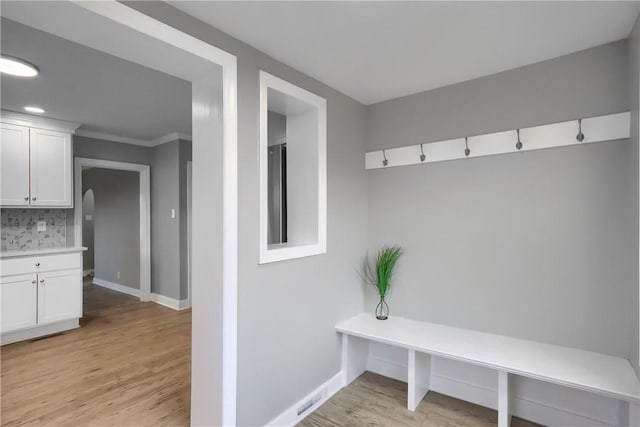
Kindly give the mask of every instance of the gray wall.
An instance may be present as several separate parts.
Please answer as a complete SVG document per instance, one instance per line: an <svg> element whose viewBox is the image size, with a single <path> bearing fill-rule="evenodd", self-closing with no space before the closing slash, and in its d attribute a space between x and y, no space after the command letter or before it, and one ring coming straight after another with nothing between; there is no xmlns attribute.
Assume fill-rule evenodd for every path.
<svg viewBox="0 0 640 427"><path fill-rule="evenodd" d="M94 195L93 190L89 189L83 191L82 206L82 245L88 249L83 254L83 270L90 270L94 269L94 224L93 220L94 210Z"/></svg>
<svg viewBox="0 0 640 427"><path fill-rule="evenodd" d="M268 113L268 145L271 146L273 145L282 144L287 135L287 118L285 115L270 111Z"/></svg>
<svg viewBox="0 0 640 427"><path fill-rule="evenodd" d="M188 198L187 175L187 163L192 160L192 145L191 141L183 140L179 140L179 210L180 244L180 299L184 300L189 297L188 288L188 256L189 254L187 245L189 240L187 236L188 230L188 208L187 204Z"/></svg>
<svg viewBox="0 0 640 427"><path fill-rule="evenodd" d="M638 237L628 232L635 220L628 207L627 160L631 143L624 141L372 171L368 173L369 193L369 242L371 250L383 243L398 243L406 249L388 301L392 314L564 345L628 357L632 283L637 263L630 255ZM368 129L368 150L473 135L629 110L627 42L622 41L510 71L370 106ZM368 292L367 309L375 307L374 293Z"/></svg>
<svg viewBox="0 0 640 427"><path fill-rule="evenodd" d="M187 299L186 244L186 161L191 158L190 141L174 141L154 147L147 147L77 136L74 139L74 157L81 157L147 165L151 166L151 232L152 278L151 291L175 299ZM172 208L176 209L176 219L170 219L170 212ZM184 180L182 176L182 166L184 162ZM135 246L136 251L139 246L136 238Z"/></svg>
<svg viewBox="0 0 640 427"><path fill-rule="evenodd" d="M202 39L238 57L238 138L239 196L238 390L237 425L262 425L340 371L340 340L334 330L335 322L363 310L363 298L357 268L366 249L367 230L366 174L363 168L365 108L351 99L213 28L208 25L165 4L154 2L134 2L133 6L157 19ZM260 68L327 99L328 113L328 254L258 266L258 72Z"/></svg>
<svg viewBox="0 0 640 427"><path fill-rule="evenodd" d="M151 247L152 269L152 292L161 294L176 299L180 299L180 231L179 208L179 144L177 140L154 147L152 159L151 188ZM171 218L171 209L175 209L175 218Z"/></svg>
<svg viewBox="0 0 640 427"><path fill-rule="evenodd" d="M139 176L137 172L93 168L83 171L83 193L89 189L93 189L94 197L94 253L95 262L94 266L96 278L119 284L136 289L140 289L139 218Z"/></svg>
<svg viewBox="0 0 640 427"><path fill-rule="evenodd" d="M630 172L629 180L630 184L630 199L632 203L631 211L635 220L632 225L632 234L638 238L639 232L638 220L640 212L638 199L639 195L639 128L640 114L639 110L640 92L640 16L635 24L634 28L629 40L629 68L631 107L632 112L631 151L629 158L631 164L629 168ZM633 279L631 283L631 296L630 301L632 305L631 312L630 340L629 359L640 377L640 351L639 347L640 323L640 305L638 265L639 257L639 249L637 241L631 253L633 262L635 267Z"/></svg>
<svg viewBox="0 0 640 427"><path fill-rule="evenodd" d="M74 136L73 141L74 157L80 157L140 164L151 165L152 159L152 149L147 147L104 140L78 136Z"/></svg>

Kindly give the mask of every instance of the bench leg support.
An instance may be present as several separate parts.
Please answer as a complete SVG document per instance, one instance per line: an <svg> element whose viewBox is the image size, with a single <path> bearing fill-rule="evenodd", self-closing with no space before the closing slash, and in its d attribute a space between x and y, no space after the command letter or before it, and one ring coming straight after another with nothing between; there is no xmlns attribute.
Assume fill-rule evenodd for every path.
<svg viewBox="0 0 640 427"><path fill-rule="evenodd" d="M511 422L510 406L509 377L509 373L500 371L498 373L498 427L509 427Z"/></svg>
<svg viewBox="0 0 640 427"><path fill-rule="evenodd" d="M369 341L354 336L350 336L346 334L342 334L342 368L344 379L344 386L348 385L366 371L367 362L369 347Z"/></svg>
<svg viewBox="0 0 640 427"><path fill-rule="evenodd" d="M410 411L414 411L429 390L430 382L431 360L431 356L427 354L418 352L414 350L409 350L408 355L408 408Z"/></svg>

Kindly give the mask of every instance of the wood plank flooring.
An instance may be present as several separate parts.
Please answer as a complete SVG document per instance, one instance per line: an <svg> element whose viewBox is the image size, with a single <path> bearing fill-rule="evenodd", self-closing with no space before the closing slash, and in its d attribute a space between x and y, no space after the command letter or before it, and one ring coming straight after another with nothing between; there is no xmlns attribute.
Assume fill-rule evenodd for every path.
<svg viewBox="0 0 640 427"><path fill-rule="evenodd" d="M151 302L142 303L136 298L86 283L84 304L85 314L81 328L56 336L35 341L12 344L1 348L0 387L1 426L188 426L190 409L190 357L191 315L190 310L178 312Z"/></svg>
<svg viewBox="0 0 640 427"><path fill-rule="evenodd" d="M178 312L154 303L142 303L136 298L96 286L87 281L84 290L84 316L80 329L44 339L5 346L0 349L0 425L5 426L116 426L121 427L160 426L181 427L189 425L190 401L190 344L191 310ZM498 414L494 411L431 392L425 397L415 413L406 410L406 384L370 373L366 373L301 422L302 427L328 426L445 427L496 426ZM531 427L536 425L515 418L511 427Z"/></svg>
<svg viewBox="0 0 640 427"><path fill-rule="evenodd" d="M407 387L406 383L367 372L331 398L324 404L298 424L299 427L354 427L358 426L405 427L494 427L498 424L496 411L433 392L429 392L414 413L406 409ZM513 417L511 427L541 427L537 424Z"/></svg>

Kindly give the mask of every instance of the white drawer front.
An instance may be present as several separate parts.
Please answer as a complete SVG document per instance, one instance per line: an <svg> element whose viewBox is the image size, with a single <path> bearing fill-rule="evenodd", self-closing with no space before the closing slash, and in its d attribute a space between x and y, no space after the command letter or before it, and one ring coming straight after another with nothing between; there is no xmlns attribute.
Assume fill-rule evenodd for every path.
<svg viewBox="0 0 640 427"><path fill-rule="evenodd" d="M69 253L65 254L44 255L4 259L0 260L0 275L5 276L19 274L37 273L39 272L81 268L81 255L78 253Z"/></svg>

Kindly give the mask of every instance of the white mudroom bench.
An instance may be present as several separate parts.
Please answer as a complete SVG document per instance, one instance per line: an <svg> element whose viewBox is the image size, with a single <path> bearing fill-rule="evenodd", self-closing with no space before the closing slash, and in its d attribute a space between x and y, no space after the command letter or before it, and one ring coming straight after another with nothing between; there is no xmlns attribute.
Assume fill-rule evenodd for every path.
<svg viewBox="0 0 640 427"><path fill-rule="evenodd" d="M509 407L510 399L509 383L512 375L527 377L618 399L621 403L620 426L628 426L635 422L640 401L640 383L629 361L622 358L583 350L459 328L391 316L385 321L377 320L373 314L363 313L336 324L336 330L342 334L342 367L347 385L366 370L369 340L408 349L408 409L414 411L429 389L431 365L431 356L441 357L494 369L498 376L498 427L509 427L511 418Z"/></svg>

